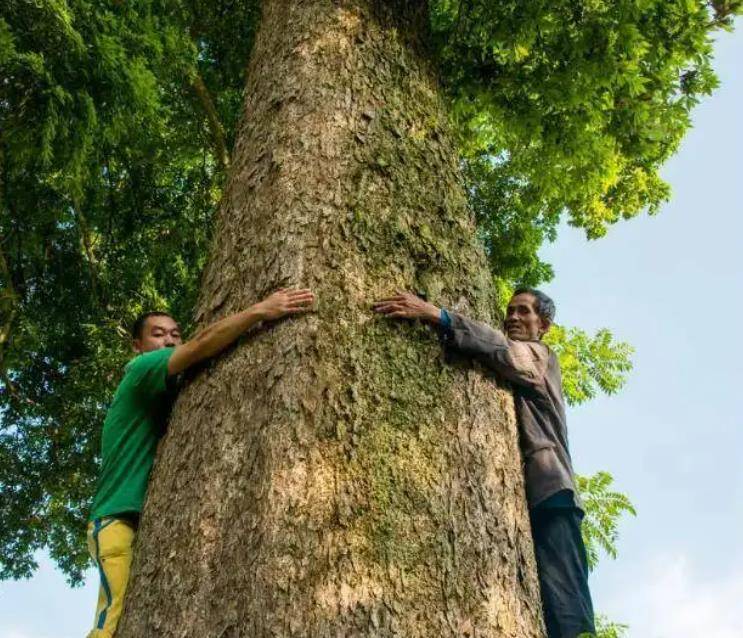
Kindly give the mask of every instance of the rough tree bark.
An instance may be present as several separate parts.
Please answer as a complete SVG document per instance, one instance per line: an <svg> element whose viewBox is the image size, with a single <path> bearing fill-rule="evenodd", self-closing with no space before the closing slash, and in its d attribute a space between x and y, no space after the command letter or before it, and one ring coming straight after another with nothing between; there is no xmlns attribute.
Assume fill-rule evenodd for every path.
<svg viewBox="0 0 743 638"><path fill-rule="evenodd" d="M461 636L541 638L542 624L511 397L481 371L444 364L431 328L387 322L372 315L369 302L397 287L426 291L430 297L487 320L494 306L488 270L468 212L446 116L425 50L426 2L267 0L248 75L245 110L197 314L201 324L247 306L280 286L311 286L319 295L318 313L258 330L193 378L177 401L155 468L140 531L132 580L118 638L313 636Z"/></svg>

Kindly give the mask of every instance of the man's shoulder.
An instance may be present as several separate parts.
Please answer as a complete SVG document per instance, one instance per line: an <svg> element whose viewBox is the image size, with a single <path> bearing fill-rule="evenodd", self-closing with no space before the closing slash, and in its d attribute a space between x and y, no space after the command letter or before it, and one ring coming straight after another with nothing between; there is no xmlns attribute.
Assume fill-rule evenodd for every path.
<svg viewBox="0 0 743 638"><path fill-rule="evenodd" d="M554 362L559 364L559 360L555 351L546 343L540 341L547 353L547 358Z"/></svg>
<svg viewBox="0 0 743 638"><path fill-rule="evenodd" d="M548 361L554 354L547 344L541 341L521 340L514 340L507 337L507 341L510 349L514 352L515 356L534 361Z"/></svg>
<svg viewBox="0 0 743 638"><path fill-rule="evenodd" d="M167 368L169 359L173 352L174 348L162 348L137 355L126 364L124 375L115 394L122 396L131 393L151 395L156 395L166 390L168 374Z"/></svg>
<svg viewBox="0 0 743 638"><path fill-rule="evenodd" d="M543 379L553 365L553 354L549 347L541 341L514 340L507 338L510 353L517 367L531 371L531 376L535 379Z"/></svg>
<svg viewBox="0 0 743 638"><path fill-rule="evenodd" d="M546 363L548 368L555 368L560 369L560 360L555 351L542 341L540 341L544 349L544 359Z"/></svg>
<svg viewBox="0 0 743 638"><path fill-rule="evenodd" d="M133 373L157 367L167 363L174 350L172 347L168 347L141 353L132 358L125 366L125 374Z"/></svg>

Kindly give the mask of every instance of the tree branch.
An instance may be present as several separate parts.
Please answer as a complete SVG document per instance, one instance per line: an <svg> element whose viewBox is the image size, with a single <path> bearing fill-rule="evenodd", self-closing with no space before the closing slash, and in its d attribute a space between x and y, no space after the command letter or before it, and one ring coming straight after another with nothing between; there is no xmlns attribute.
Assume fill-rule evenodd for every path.
<svg viewBox="0 0 743 638"><path fill-rule="evenodd" d="M711 0L710 5L713 11L714 17L708 26L711 28L731 28L733 20L735 16L740 14L743 9L743 0Z"/></svg>
<svg viewBox="0 0 743 638"><path fill-rule="evenodd" d="M90 232L86 217L83 213L80 206L75 201L74 206L74 210L77 217L80 235L80 243L89 265L92 291L93 297L97 304L99 300L98 289L98 282L99 278L98 274L97 263L90 236Z"/></svg>
<svg viewBox="0 0 743 638"><path fill-rule="evenodd" d="M3 307L7 304L8 308L7 313L3 312L3 321L0 327L0 378L4 383L8 392L17 399L18 395L17 390L7 374L5 359L6 350L9 343L13 326L18 313L18 296L13 285L10 272L4 252L0 243L0 275L5 285L0 298Z"/></svg>
<svg viewBox="0 0 743 638"><path fill-rule="evenodd" d="M18 313L19 297L15 288L3 247L4 238L0 237L0 280L5 284L0 296L0 309L3 313L2 324L0 328L0 378L3 382L9 394L18 399L18 393L7 372L5 358L7 347L10 341L13 325ZM4 147L0 142L0 191L3 203L7 199L8 189Z"/></svg>
<svg viewBox="0 0 743 638"><path fill-rule="evenodd" d="M204 111L209 129L211 134L214 153L223 171L227 171L230 164L230 157L227 149L224 130L220 120L210 93L199 72L195 69L192 81L192 86Z"/></svg>

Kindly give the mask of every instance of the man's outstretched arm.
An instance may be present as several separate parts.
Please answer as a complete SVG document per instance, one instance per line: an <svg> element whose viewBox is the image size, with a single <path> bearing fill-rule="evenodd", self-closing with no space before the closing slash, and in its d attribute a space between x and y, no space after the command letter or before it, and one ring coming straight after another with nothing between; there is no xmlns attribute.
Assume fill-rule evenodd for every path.
<svg viewBox="0 0 743 638"><path fill-rule="evenodd" d="M513 382L528 385L538 382L543 377L546 366L547 348L541 344L515 341L507 338L501 331L479 322L473 321L455 313L450 313L408 292L399 291L394 295L374 303L374 310L391 318L419 319L440 327L444 348L475 359Z"/></svg>
<svg viewBox="0 0 743 638"><path fill-rule="evenodd" d="M260 302L243 311L233 314L218 321L196 334L192 339L176 347L168 362L168 375L175 375L202 361L219 353L232 343L253 326L262 321L275 320L289 315L307 312L315 301L315 295L308 289L281 289Z"/></svg>

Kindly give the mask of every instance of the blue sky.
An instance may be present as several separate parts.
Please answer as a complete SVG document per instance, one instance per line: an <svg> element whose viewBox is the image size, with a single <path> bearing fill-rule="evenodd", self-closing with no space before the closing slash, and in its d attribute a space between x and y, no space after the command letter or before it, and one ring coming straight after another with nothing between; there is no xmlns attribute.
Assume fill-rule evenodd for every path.
<svg viewBox="0 0 743 638"><path fill-rule="evenodd" d="M738 335L743 308L743 207L740 200L743 175L743 77L739 71L743 53L743 31L719 38L715 65L722 87L694 111L694 125L677 154L662 172L673 188L672 200L654 217L644 216L616 225L606 238L588 243L576 229L564 228L557 242L543 250L543 256L555 266L556 279L544 289L557 300L559 322L591 329L605 326L636 348L635 367L626 387L615 397L601 398L571 411L569 424L572 455L581 474L606 469L614 474L617 487L630 495L639 513L622 524L618 560L603 560L591 581L596 607L615 619L630 623L632 638L740 638L743 634L743 470L743 412L736 402L743 378L743 344Z"/></svg>
<svg viewBox="0 0 743 638"><path fill-rule="evenodd" d="M626 387L616 397L603 397L569 412L571 448L577 469L584 474L603 469L613 472L617 488L630 494L639 514L622 522L618 560L603 559L591 579L595 606L612 619L629 623L631 638L739 638L743 633L743 458L743 412L736 402L743 378L743 344L738 335L743 309L743 207L740 200L743 177L743 76L739 71L743 53L743 31L719 36L715 65L722 87L695 110L693 127L678 153L662 172L673 188L672 200L654 217L644 216L616 225L605 239L588 243L579 231L564 227L556 243L543 249L543 256L555 266L556 279L544 289L557 300L559 322L592 330L605 326L636 348L635 369ZM97 586L92 570L84 588L72 590L43 556L40 570L32 580L0 583L0 638L82 638L91 626Z"/></svg>

